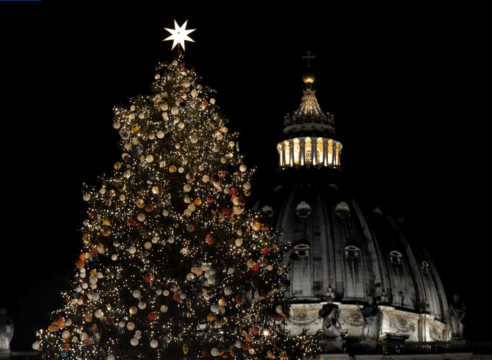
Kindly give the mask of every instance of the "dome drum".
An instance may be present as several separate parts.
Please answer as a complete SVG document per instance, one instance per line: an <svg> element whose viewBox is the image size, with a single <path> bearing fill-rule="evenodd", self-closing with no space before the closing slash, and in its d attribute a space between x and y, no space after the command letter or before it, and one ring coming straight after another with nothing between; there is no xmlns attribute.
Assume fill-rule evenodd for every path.
<svg viewBox="0 0 492 360"><path fill-rule="evenodd" d="M285 140L277 144L277 149L279 156L279 167L291 167L304 166L309 167L313 166L324 167L341 167L341 151L343 147L340 142L332 139L321 137L300 137L297 138Z"/></svg>

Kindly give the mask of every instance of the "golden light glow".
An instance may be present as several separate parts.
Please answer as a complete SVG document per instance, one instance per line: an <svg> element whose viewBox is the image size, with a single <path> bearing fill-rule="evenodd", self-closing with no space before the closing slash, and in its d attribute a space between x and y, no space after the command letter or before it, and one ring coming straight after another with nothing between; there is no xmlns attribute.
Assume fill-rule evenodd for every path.
<svg viewBox="0 0 492 360"><path fill-rule="evenodd" d="M341 144L338 142L336 142L336 146L335 161L335 165L338 166L340 165L340 158Z"/></svg>
<svg viewBox="0 0 492 360"><path fill-rule="evenodd" d="M300 142L297 138L293 140L294 146L294 155L293 153L294 159L294 164L298 165L300 161Z"/></svg>
<svg viewBox="0 0 492 360"><path fill-rule="evenodd" d="M318 138L317 141L317 163L319 164L323 164L323 140L322 138Z"/></svg>
<svg viewBox="0 0 492 360"><path fill-rule="evenodd" d="M284 141L284 145L285 159L285 164L288 166L290 163L290 146L288 141Z"/></svg>
<svg viewBox="0 0 492 360"><path fill-rule="evenodd" d="M182 27L179 27L175 19L174 21L175 25L175 29L171 29L165 28L165 30L166 30L172 34L172 35L162 41L164 41L173 40L173 44L172 49L173 50L175 46L179 43L183 48L184 51L185 49L185 41L189 41L196 42L187 35L194 31L197 29L187 30L186 31L187 19L185 22Z"/></svg>
<svg viewBox="0 0 492 360"><path fill-rule="evenodd" d="M328 140L327 157L328 166L333 164L333 140L329 139L331 140Z"/></svg>
<svg viewBox="0 0 492 360"><path fill-rule="evenodd" d="M311 137L310 139L309 137L305 139L305 161L306 165L311 164L312 164L312 146Z"/></svg>
<svg viewBox="0 0 492 360"><path fill-rule="evenodd" d="M283 166L284 165L283 158L282 146L283 145L279 144L277 145L277 149L279 153L279 162L280 166Z"/></svg>

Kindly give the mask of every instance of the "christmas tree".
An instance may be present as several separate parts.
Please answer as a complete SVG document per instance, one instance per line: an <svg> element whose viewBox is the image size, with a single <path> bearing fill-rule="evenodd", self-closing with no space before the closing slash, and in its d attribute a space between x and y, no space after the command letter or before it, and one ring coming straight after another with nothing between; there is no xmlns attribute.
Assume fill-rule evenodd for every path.
<svg viewBox="0 0 492 360"><path fill-rule="evenodd" d="M250 195L251 179L254 169L248 170L239 151L236 133L230 134L210 89L201 85L194 69L185 68L184 54L179 48L173 63L158 63L151 95L140 95L131 99L129 108L122 105L114 107L113 126L121 136L122 161L115 164L112 175L100 177L100 187L83 184L83 197L87 204L87 217L81 228L83 247L75 264L77 268L71 291L61 293L67 304L55 313L48 330L39 330L33 348L42 351L45 358L96 359L164 358L171 359L200 358L273 358L286 360L315 355L318 350L317 339L305 336L289 337L283 328L289 312L288 303L281 290L287 267L282 263L286 247L278 244L278 234L270 229L261 214L244 208L246 199ZM186 22L180 30L185 37L193 30L185 30ZM174 34L171 39L184 45Z"/></svg>

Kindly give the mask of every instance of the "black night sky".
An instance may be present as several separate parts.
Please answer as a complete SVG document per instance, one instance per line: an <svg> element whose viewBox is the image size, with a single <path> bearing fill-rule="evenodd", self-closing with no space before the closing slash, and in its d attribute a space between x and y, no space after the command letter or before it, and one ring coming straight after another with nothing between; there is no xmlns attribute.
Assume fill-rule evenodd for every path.
<svg viewBox="0 0 492 360"><path fill-rule="evenodd" d="M490 285L490 197L487 191L489 184L489 133L486 129L491 116L485 110L486 92L489 87L484 78L486 46L485 25L477 16L481 9L386 8L323 10L301 3L285 15L281 7L268 11L250 4L223 5L199 2L204 11L191 2L177 6L134 3L129 9L114 3L114 8L103 10L94 5L43 2L2 9L0 98L3 147L1 164L3 205L0 274L0 307L7 307L16 324L12 350L30 350L36 329L48 327L48 314L60 306L59 290L66 289L82 244L76 228L82 223L85 207L80 190L84 179L95 185L98 174L111 171L113 163L121 158L115 146L120 137L112 126L112 106L140 93L149 93L158 61L172 61L171 42L162 42L175 18L180 24L188 19L188 28L198 29L190 35L197 43L186 43L186 64L204 78L202 82L217 90L216 101L230 121L229 129L241 132L240 145L248 164L259 166L249 206L254 204L263 183L278 162L275 144L282 139L283 116L298 109L304 85L301 79L307 63L300 58L309 51L316 56L311 67L322 76L316 93L322 110L335 114L337 133L344 146L341 160L352 180L354 197L364 199L390 210L395 217L404 216L408 241L425 243L439 271L449 299L455 292L466 299L470 340L491 340Z"/></svg>

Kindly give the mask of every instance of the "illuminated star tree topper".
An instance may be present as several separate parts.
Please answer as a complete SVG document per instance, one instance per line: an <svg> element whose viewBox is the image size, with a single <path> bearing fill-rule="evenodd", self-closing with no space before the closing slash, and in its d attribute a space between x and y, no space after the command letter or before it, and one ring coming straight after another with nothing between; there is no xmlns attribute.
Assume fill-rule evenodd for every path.
<svg viewBox="0 0 492 360"><path fill-rule="evenodd" d="M172 34L172 35L162 41L173 40L173 44L172 49L173 50L175 46L179 43L183 48L184 51L185 49L185 41L189 41L196 42L187 35L194 31L197 29L187 30L186 27L188 19L180 28L176 21L175 19L174 21L175 25L175 29L171 29L165 28L165 30L166 30Z"/></svg>

